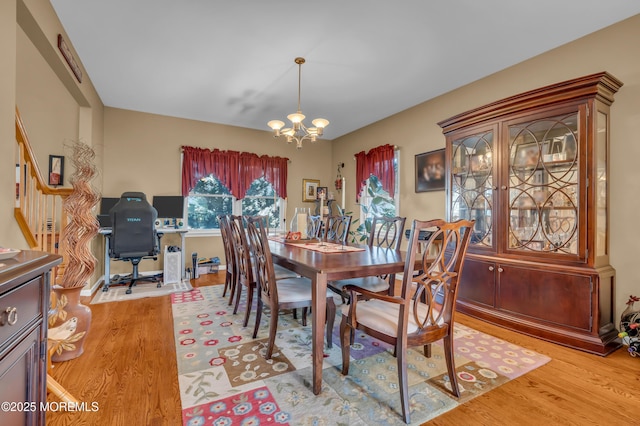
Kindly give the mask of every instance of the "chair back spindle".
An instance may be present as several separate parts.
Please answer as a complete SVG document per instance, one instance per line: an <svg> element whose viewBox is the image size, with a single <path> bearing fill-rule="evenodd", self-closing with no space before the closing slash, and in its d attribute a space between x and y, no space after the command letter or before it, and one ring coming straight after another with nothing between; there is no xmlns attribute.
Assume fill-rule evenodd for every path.
<svg viewBox="0 0 640 426"><path fill-rule="evenodd" d="M313 238L320 238L321 234L322 224L322 219L320 215L310 215L308 218L308 223L307 232L308 238L312 239Z"/></svg>
<svg viewBox="0 0 640 426"><path fill-rule="evenodd" d="M405 276L402 286L402 297L413 304L414 321L424 329L443 323L452 325L458 289L458 282L473 226L471 221L460 221L452 223L447 223L443 221L431 221L435 226L434 232L426 244L425 249L421 254L419 249L420 245L425 243L419 240L416 229L412 229L412 234L410 238L410 255L405 266ZM417 275L412 275L416 257L421 257L421 273Z"/></svg>
<svg viewBox="0 0 640 426"><path fill-rule="evenodd" d="M395 217L389 217L377 216L373 218L371 232L368 241L368 245L371 247L377 247L399 249L402 241L402 237L405 226L406 218L397 216Z"/></svg>
<svg viewBox="0 0 640 426"><path fill-rule="evenodd" d="M324 237L326 241L340 242L345 243L349 232L351 221L352 216L329 216L327 222L326 231Z"/></svg>

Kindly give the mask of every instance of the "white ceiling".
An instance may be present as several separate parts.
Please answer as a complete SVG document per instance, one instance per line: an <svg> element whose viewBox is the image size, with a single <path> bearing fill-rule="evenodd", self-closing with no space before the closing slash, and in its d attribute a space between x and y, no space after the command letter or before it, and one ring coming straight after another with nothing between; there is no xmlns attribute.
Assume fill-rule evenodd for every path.
<svg viewBox="0 0 640 426"><path fill-rule="evenodd" d="M325 133L325 139L333 139L631 16L640 13L639 0L395 0L234 0L50 0L105 106L258 129L269 130L265 123L273 118L283 120L297 109L298 73L294 58L300 56L307 58L302 70L301 109L308 119L323 117L331 122Z"/></svg>

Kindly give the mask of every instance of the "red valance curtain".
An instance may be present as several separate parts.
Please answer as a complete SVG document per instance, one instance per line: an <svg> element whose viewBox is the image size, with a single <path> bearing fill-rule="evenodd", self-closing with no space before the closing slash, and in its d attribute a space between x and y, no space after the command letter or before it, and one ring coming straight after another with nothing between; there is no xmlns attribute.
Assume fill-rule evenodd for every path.
<svg viewBox="0 0 640 426"><path fill-rule="evenodd" d="M224 185L228 188L233 196L239 199L244 198L248 189L254 180L264 176L265 180L272 184L277 195L281 198L287 198L286 188L288 159L279 157L259 156L255 154L242 152L214 150L209 149L183 146L182 181L182 195L187 196L200 179L212 174Z"/></svg>
<svg viewBox="0 0 640 426"><path fill-rule="evenodd" d="M359 202L360 194L366 184L366 180L372 175L375 175L379 180L384 190L388 192L393 199L394 195L395 185L394 160L394 146L388 144L371 149L367 154L363 151L355 154L356 160L356 202Z"/></svg>

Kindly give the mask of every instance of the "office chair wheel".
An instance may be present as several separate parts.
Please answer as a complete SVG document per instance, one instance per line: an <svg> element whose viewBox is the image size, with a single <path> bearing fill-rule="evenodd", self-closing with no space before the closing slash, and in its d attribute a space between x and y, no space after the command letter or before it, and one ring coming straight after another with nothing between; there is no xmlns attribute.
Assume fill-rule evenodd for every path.
<svg viewBox="0 0 640 426"><path fill-rule="evenodd" d="M103 285L102 291L105 292L109 291L107 290L109 289L107 285Z"/></svg>
<svg viewBox="0 0 640 426"><path fill-rule="evenodd" d="M157 284L157 288L161 288L161 284L163 284L159 281Z"/></svg>
<svg viewBox="0 0 640 426"><path fill-rule="evenodd" d="M132 289L130 288L126 288L128 289L124 292L127 294L131 294L132 293Z"/></svg>

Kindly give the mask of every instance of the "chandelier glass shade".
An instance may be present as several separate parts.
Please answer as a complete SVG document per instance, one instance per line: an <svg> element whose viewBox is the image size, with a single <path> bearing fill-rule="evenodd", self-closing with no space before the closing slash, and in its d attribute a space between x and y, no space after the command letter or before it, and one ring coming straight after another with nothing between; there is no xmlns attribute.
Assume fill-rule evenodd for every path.
<svg viewBox="0 0 640 426"><path fill-rule="evenodd" d="M298 108L296 113L289 114L287 118L291 123L291 127L284 128L285 124L282 120L270 120L267 124L274 132L274 137L285 136L288 143L295 141L298 149L302 148L303 141L308 140L314 143L318 137L323 135L324 128L328 126L329 121L323 118L319 118L312 120L313 127L306 127L303 121L306 117L302 114L300 106L301 67L305 62L305 58L297 57L294 61L298 66Z"/></svg>

